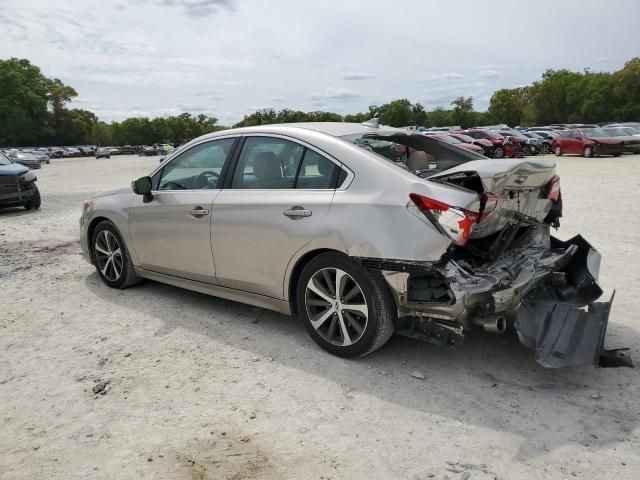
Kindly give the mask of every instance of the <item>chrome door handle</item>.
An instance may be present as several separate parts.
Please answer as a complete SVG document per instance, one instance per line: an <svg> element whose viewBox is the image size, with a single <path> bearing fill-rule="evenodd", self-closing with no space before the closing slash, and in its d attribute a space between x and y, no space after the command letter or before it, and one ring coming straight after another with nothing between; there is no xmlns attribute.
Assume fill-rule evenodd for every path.
<svg viewBox="0 0 640 480"><path fill-rule="evenodd" d="M189 210L189 215L196 218L201 218L199 217L205 216L209 214L209 210L208 209L204 209L201 207L197 207L190 211Z"/></svg>
<svg viewBox="0 0 640 480"><path fill-rule="evenodd" d="M289 209L284 211L283 215L295 220L297 219L301 219L305 217L309 217L312 215L312 211L301 206L294 206Z"/></svg>

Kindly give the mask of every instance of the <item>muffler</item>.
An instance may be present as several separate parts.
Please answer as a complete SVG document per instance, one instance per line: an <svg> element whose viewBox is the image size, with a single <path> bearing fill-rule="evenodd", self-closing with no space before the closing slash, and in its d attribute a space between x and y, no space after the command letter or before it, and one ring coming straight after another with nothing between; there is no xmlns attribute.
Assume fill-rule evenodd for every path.
<svg viewBox="0 0 640 480"><path fill-rule="evenodd" d="M474 318L473 322L474 324L482 327L486 332L490 333L501 334L505 332L507 328L507 321L505 317L498 315L491 315L486 317Z"/></svg>

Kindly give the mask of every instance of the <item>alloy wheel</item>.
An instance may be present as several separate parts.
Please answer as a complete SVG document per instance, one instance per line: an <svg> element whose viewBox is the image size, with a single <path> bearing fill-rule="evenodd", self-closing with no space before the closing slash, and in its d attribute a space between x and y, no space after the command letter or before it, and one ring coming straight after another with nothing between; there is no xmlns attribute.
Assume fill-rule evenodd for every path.
<svg viewBox="0 0 640 480"><path fill-rule="evenodd" d="M312 275L307 284L305 292L305 305L311 325L323 339L335 345L345 347L356 343L362 336L366 329L369 315L367 303L362 289L354 279L344 271L338 268L323 268Z"/></svg>
<svg viewBox="0 0 640 480"><path fill-rule="evenodd" d="M122 274L124 261L120 244L114 234L108 230L102 230L96 237L94 248L96 262L99 269L104 278L113 282L118 280Z"/></svg>

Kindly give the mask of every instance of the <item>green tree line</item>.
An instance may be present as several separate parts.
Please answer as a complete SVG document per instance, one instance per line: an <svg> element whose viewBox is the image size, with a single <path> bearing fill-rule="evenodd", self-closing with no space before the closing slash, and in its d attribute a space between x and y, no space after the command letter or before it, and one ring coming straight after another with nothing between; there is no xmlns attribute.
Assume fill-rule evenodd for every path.
<svg viewBox="0 0 640 480"><path fill-rule="evenodd" d="M403 98L380 105L373 105L365 112L344 115L322 111L305 112L288 109L262 109L246 116L234 126L239 127L274 123L288 123L314 121L361 122L377 116L383 124L394 126L420 125L425 127L456 125L467 127L486 124L505 123L512 126L542 125L552 123L595 123L607 121L640 121L640 57L627 62L622 69L614 72L574 72L567 70L547 70L539 80L529 86L498 90L492 95L487 112L475 111L473 98L461 96L448 105L426 111L422 105ZM0 61L0 146L65 145L99 144L103 145L148 144L167 142L183 142L200 135L225 128L215 117L185 113L177 116L152 118L134 117L118 122L106 123L88 110L67 107L77 95L76 90L57 79L48 79L39 68L25 59L12 58Z"/></svg>

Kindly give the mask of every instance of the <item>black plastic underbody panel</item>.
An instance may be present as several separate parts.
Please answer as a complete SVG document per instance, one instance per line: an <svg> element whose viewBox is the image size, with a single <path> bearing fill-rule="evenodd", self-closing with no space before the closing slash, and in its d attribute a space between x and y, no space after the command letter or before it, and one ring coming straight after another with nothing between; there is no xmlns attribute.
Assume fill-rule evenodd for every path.
<svg viewBox="0 0 640 480"><path fill-rule="evenodd" d="M579 248L570 261L562 270L566 278L566 284L559 286L548 284L530 293L523 301L516 314L515 326L521 342L528 347L535 350L536 360L543 366L551 368L586 365L605 367L634 367L627 348L608 350L604 348L604 343L610 311L614 295L607 301L597 301L603 292L597 282L601 255L580 235L565 242L560 241L552 237L551 248L568 248L574 244Z"/></svg>
<svg viewBox="0 0 640 480"><path fill-rule="evenodd" d="M521 342L535 351L536 361L546 368L589 365L604 367L634 366L627 349L605 350L604 343L609 315L614 295L608 301L591 303L588 307L581 307L567 302L541 301L525 302L517 312L516 327Z"/></svg>

